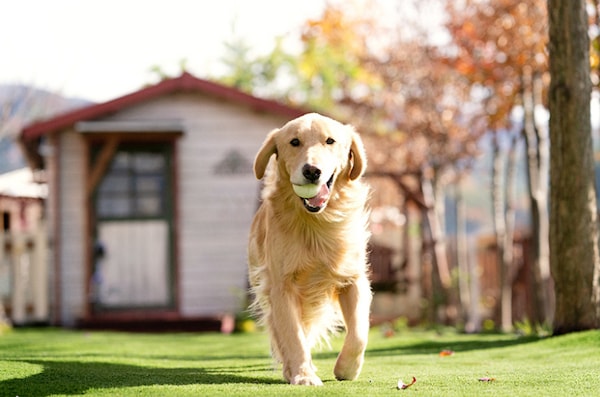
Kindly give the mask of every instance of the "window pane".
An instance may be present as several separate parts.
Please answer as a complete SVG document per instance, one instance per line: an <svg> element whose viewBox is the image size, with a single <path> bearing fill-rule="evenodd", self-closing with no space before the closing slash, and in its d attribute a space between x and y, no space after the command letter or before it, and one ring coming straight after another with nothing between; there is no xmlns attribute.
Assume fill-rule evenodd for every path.
<svg viewBox="0 0 600 397"><path fill-rule="evenodd" d="M163 170L165 163L164 158L161 154L157 153L137 153L134 158L133 167L136 172L159 172Z"/></svg>
<svg viewBox="0 0 600 397"><path fill-rule="evenodd" d="M129 168L130 160L130 153L120 151L122 152L117 152L113 158L111 166L111 170L126 170Z"/></svg>
<svg viewBox="0 0 600 397"><path fill-rule="evenodd" d="M141 194L151 192L149 193L154 193L154 192L158 193L162 191L163 178L159 176L144 176L136 178L135 189L137 194Z"/></svg>
<svg viewBox="0 0 600 397"><path fill-rule="evenodd" d="M152 148L148 151L135 147L123 147L116 152L107 171L98 188L96 196L96 204L97 216L101 218L153 218L166 216L167 208L168 182L168 177L167 173L169 166L167 153L160 148Z"/></svg>
<svg viewBox="0 0 600 397"><path fill-rule="evenodd" d="M159 196L147 196L145 197L139 197L137 200L137 215L146 216L158 216L162 215L162 208L161 203L162 201Z"/></svg>
<svg viewBox="0 0 600 397"><path fill-rule="evenodd" d="M132 203L130 197L108 196L101 196L97 203L97 209L99 217L132 217Z"/></svg>
<svg viewBox="0 0 600 397"><path fill-rule="evenodd" d="M126 194L130 189L130 179L128 175L118 174L113 173L106 176L105 177L100 185L99 190L99 194L112 193L117 193L115 192Z"/></svg>

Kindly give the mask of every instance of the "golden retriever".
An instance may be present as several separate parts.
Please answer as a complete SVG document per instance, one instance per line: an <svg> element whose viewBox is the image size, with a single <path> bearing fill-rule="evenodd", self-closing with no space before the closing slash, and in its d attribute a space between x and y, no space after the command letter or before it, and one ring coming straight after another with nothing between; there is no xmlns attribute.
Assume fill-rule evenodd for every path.
<svg viewBox="0 0 600 397"><path fill-rule="evenodd" d="M284 377L290 384L323 385L312 362L311 351L316 342L327 340L327 334L345 325L346 337L334 369L337 380L355 380L362 368L369 329L369 315L372 296L368 274L366 247L369 236L367 227L368 213L366 206L370 188L360 180L366 166L365 151L360 137L352 127L315 113L310 113L293 120L269 133L255 158L254 171L258 179L265 177L262 200L251 227L249 243L249 280L256 298L252 307L258 313L269 332L273 355L282 364ZM294 192L299 191L303 198Z"/></svg>

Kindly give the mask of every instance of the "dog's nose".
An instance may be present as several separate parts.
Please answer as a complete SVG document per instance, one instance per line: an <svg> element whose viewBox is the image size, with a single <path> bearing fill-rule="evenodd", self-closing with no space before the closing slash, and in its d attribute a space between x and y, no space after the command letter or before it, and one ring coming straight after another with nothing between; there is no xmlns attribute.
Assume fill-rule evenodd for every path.
<svg viewBox="0 0 600 397"><path fill-rule="evenodd" d="M314 166L307 164L306 163L303 167L302 172L303 176L309 181L314 183L315 182L320 178L321 174L321 170L318 168Z"/></svg>

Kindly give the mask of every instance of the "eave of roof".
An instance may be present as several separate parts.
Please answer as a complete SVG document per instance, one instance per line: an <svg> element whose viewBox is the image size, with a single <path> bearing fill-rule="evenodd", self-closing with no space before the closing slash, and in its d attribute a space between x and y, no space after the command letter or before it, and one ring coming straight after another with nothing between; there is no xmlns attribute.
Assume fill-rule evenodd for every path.
<svg viewBox="0 0 600 397"><path fill-rule="evenodd" d="M305 109L288 106L279 102L260 98L250 95L236 89L213 82L197 78L189 73L184 72L180 77L164 80L156 84L106 102L77 109L44 121L33 123L23 128L21 132L21 140L30 141L45 135L63 130L81 121L97 119L119 111L127 107L165 95L176 92L195 92L209 95L235 103L247 106L255 110L285 117L294 118L309 112Z"/></svg>

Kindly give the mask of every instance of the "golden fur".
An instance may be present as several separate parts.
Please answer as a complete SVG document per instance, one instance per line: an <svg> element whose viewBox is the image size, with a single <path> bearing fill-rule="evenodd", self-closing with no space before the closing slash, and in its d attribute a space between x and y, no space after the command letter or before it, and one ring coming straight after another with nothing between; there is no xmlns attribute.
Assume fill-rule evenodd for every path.
<svg viewBox="0 0 600 397"><path fill-rule="evenodd" d="M320 115L311 113L290 121L280 129L273 130L266 138L255 159L254 168L257 179L266 178L262 196L263 201L256 214L251 228L249 246L249 278L256 299L253 305L270 333L273 356L282 363L284 378L291 384L322 385L311 359L311 348L339 325L344 325L347 335L333 371L338 380L352 380L358 376L362 367L368 335L371 294L366 257L368 211L365 206L370 189L360 180L367 164L364 149L359 136L352 127ZM318 199L303 200L294 193L292 184L317 183L321 188ZM310 170L319 169L320 178L316 181L307 179Z"/></svg>

